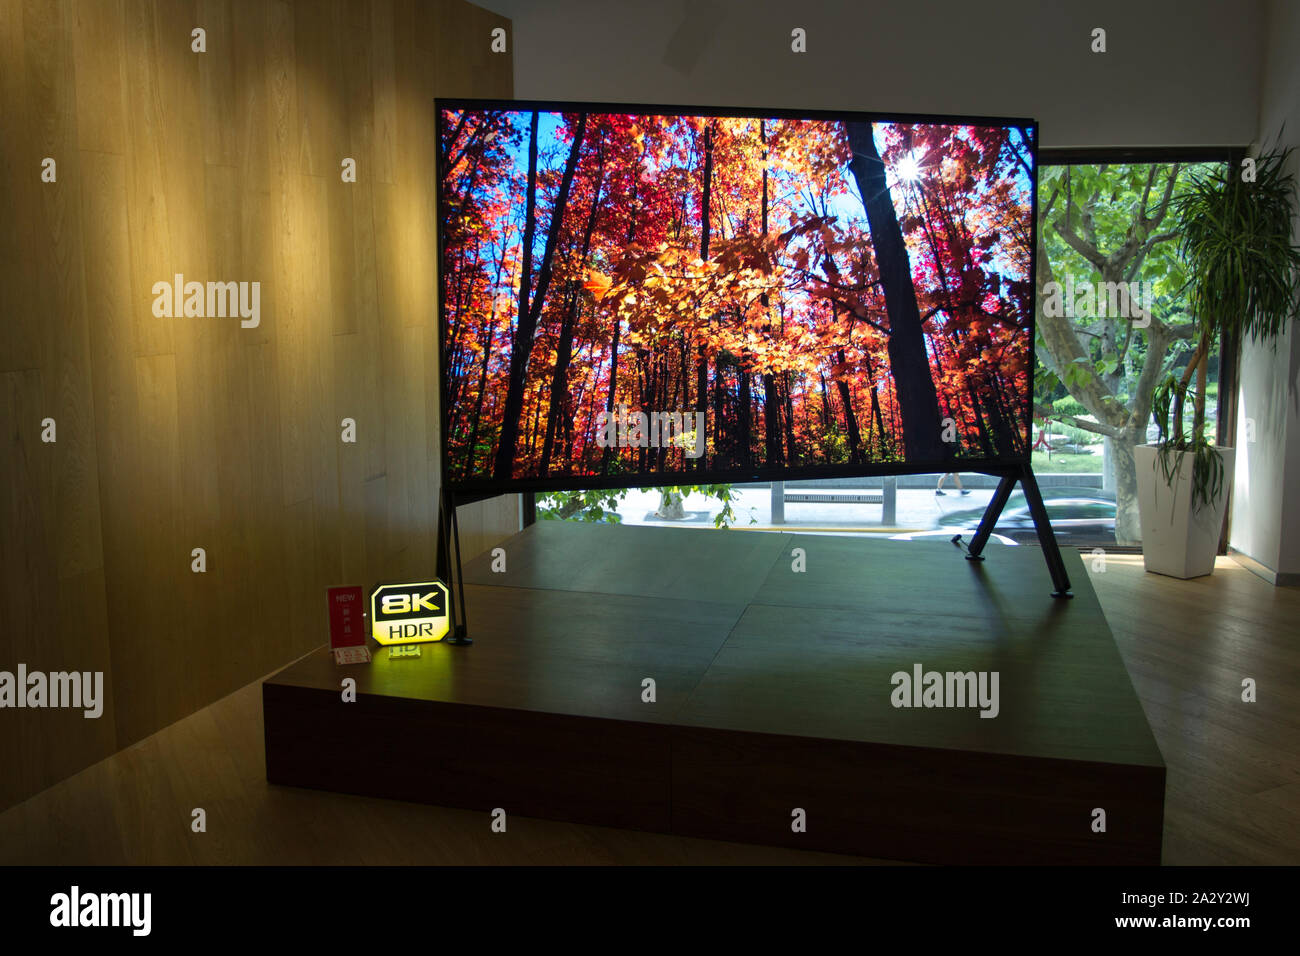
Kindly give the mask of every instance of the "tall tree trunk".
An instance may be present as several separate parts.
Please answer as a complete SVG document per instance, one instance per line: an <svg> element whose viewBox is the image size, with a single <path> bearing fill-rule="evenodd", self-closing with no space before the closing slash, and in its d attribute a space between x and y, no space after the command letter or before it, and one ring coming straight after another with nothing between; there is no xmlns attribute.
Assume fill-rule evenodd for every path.
<svg viewBox="0 0 1300 956"><path fill-rule="evenodd" d="M738 463L739 467L747 470L751 465L751 442L752 420L750 385L750 373L742 361L737 368L739 393L738 394L738 439L740 451Z"/></svg>
<svg viewBox="0 0 1300 956"><path fill-rule="evenodd" d="M707 263L709 256L711 205L711 185L713 156L712 145L712 130L709 126L705 131L705 159L701 207L701 259ZM696 412L706 412L706 423L705 434L697 438L707 450L707 413L708 405L707 384L708 372L706 348L701 344L698 349L696 365ZM702 470L706 467L707 453L696 459L697 469ZM715 430L720 424L715 422Z"/></svg>
<svg viewBox="0 0 1300 956"><path fill-rule="evenodd" d="M998 457L984 420L984 410L976 391L971 385L968 378L965 382L968 395L971 400L972 408L977 424L977 433L981 449L985 457L992 458Z"/></svg>
<svg viewBox="0 0 1300 956"><path fill-rule="evenodd" d="M850 462L856 464L862 462L862 449L860 432L853 406L851 393L846 382L842 379L835 380L844 410L850 448ZM837 351L837 359L841 366L847 362L845 352L842 348Z"/></svg>
<svg viewBox="0 0 1300 956"><path fill-rule="evenodd" d="M729 460L724 447L730 445L730 436L724 416L725 371L728 365L720 354L714 363L713 407L715 445L717 457L734 468L734 454Z"/></svg>
<svg viewBox="0 0 1300 956"><path fill-rule="evenodd" d="M534 110L529 143L529 166L526 199L526 212L519 299L519 316L511 352L509 381L494 472L496 479L512 478L527 369L538 322L551 279L553 259L585 131L587 114L580 114L554 206L535 291L530 292L532 248L536 226L535 212L539 114Z"/></svg>
<svg viewBox="0 0 1300 956"><path fill-rule="evenodd" d="M874 383L870 385L871 391L871 405L877 434L879 437L879 442L881 446L880 451L884 450L883 445L887 434L879 402L878 392L878 388Z"/></svg>
<svg viewBox="0 0 1300 956"><path fill-rule="evenodd" d="M466 457L467 473L474 473L475 449L484 401L484 394L488 369L494 344L497 311L494 305L485 324L486 335L481 341L483 347L483 364L475 396L470 438ZM496 271L490 288L498 288L504 271L508 241L508 231L501 241L501 256L497 259ZM447 434L448 438L457 434L458 430L456 426L459 397L451 397L457 393L452 393L448 399L449 409Z"/></svg>
<svg viewBox="0 0 1300 956"><path fill-rule="evenodd" d="M864 354L868 383L871 394L871 413L874 420L874 433L877 437L873 445L867 448L868 454L877 455L883 455L887 438L892 439L892 435L886 429L879 401L878 385L875 379L874 369L869 352Z"/></svg>
<svg viewBox="0 0 1300 956"><path fill-rule="evenodd" d="M1121 437L1112 442L1112 451L1114 458L1114 466L1116 502L1116 520L1115 535L1117 544L1123 546L1137 545L1141 543L1141 525L1138 506L1137 474L1134 447L1146 443L1146 423L1144 419L1139 424L1126 428Z"/></svg>
<svg viewBox="0 0 1300 956"><path fill-rule="evenodd" d="M776 390L775 378L770 372L762 375L765 443L765 455L764 464L770 466L781 464L783 460L781 439L780 406Z"/></svg>
<svg viewBox="0 0 1300 956"><path fill-rule="evenodd" d="M486 389L486 381L494 343L494 329L492 323L495 318L495 314L487 326L487 335L484 348L483 365L481 370L472 419L466 459L467 463L466 474L475 474L474 463L476 455L476 448Z"/></svg>
<svg viewBox="0 0 1300 956"><path fill-rule="evenodd" d="M561 325L556 354L556 362L552 378L551 399L540 470L543 477L548 472L556 433L561 423L561 416L568 411L564 407L569 397L567 374L572 355L573 337L579 310L580 298L576 279L570 291L570 298ZM596 181L593 187L591 204L584 229L577 268L579 276L586 267L603 188L604 166L603 144L598 142Z"/></svg>
<svg viewBox="0 0 1300 956"><path fill-rule="evenodd" d="M548 473L556 435L562 418L567 416L569 411L567 407L569 396L567 374L572 354L573 334L579 306L578 292L574 288L565 307L556 347L556 360L551 382L549 403L539 472L543 477Z"/></svg>
<svg viewBox="0 0 1300 956"><path fill-rule="evenodd" d="M783 373L781 380L785 409L784 426L787 446L786 459L792 465L797 463L797 453L794 436L794 412L792 398L791 376L788 370Z"/></svg>
<svg viewBox="0 0 1300 956"><path fill-rule="evenodd" d="M915 462L933 462L948 459L953 451L942 442L937 397L923 338L923 329L910 269L910 260L886 182L884 166L875 145L870 122L845 123L853 156L850 166L862 198L872 237L872 246L885 296L890 325L888 352L901 417L906 457Z"/></svg>
<svg viewBox="0 0 1300 956"><path fill-rule="evenodd" d="M1013 426L1011 415L1001 399L1003 393L999 382L990 375L986 375L984 380L990 386L986 391L991 397L988 411L993 433L996 439L997 450L1000 455L1015 455L1021 453L1020 443L1017 438L1017 429Z"/></svg>
<svg viewBox="0 0 1300 956"><path fill-rule="evenodd" d="M763 415L765 439L764 448L764 464L769 467L783 463L781 439L781 414L774 376L769 370L762 375L763 389ZM761 235L766 236L768 231L769 211L767 161L768 157L765 122L760 119L760 134L763 164L761 199ZM770 299L765 291L759 298L764 312L764 322L769 339L771 332Z"/></svg>
<svg viewBox="0 0 1300 956"><path fill-rule="evenodd" d="M621 328L621 320L615 311L612 331L609 385L605 406L606 413L612 417L616 400L619 358L619 344ZM629 247L634 240L636 233L637 193L634 180L632 198L632 210L629 217L627 240ZM600 472L606 475L612 450L611 446L606 445L602 448Z"/></svg>

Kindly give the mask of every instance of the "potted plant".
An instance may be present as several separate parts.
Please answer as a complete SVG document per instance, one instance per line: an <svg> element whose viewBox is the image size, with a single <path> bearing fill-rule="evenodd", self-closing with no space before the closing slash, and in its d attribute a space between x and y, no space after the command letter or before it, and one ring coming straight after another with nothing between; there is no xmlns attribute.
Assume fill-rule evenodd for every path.
<svg viewBox="0 0 1300 956"><path fill-rule="evenodd" d="M1173 201L1181 234L1179 246L1189 272L1190 307L1198 322L1198 340L1180 379L1171 374L1154 390L1153 407L1159 431L1157 442L1135 448L1145 569L1183 579L1212 573L1235 465L1234 448L1216 446L1205 430L1207 363L1216 338L1267 342L1273 345L1300 303L1300 247L1291 242L1295 203L1294 175L1285 169L1293 149L1271 151L1255 159L1253 180L1226 163L1193 180L1188 190ZM1184 417L1189 398L1193 409L1189 428Z"/></svg>

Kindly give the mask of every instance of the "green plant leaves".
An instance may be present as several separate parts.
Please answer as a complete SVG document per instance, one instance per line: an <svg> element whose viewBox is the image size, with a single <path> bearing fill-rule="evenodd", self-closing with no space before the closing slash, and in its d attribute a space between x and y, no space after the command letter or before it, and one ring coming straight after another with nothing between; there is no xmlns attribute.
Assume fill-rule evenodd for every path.
<svg viewBox="0 0 1300 956"><path fill-rule="evenodd" d="M583 491L563 491L538 493L536 497L537 517L546 520L576 520L592 522L618 523L622 520L616 509L630 489L594 489ZM731 484L709 484L705 485L673 486L662 488L649 487L638 489L643 492L664 491L685 496L691 493L699 493L719 501L723 507L712 523L719 528L729 527L737 521L733 505L739 496ZM754 524L758 520L751 515L749 523Z"/></svg>
<svg viewBox="0 0 1300 956"><path fill-rule="evenodd" d="M1193 452L1192 493L1194 510L1199 511L1202 507L1212 504L1222 492L1224 470L1222 460L1215 449L1212 440L1201 431L1195 429L1189 434L1178 437L1170 437L1172 408L1178 395L1195 396L1196 390L1189 385L1184 385L1171 373L1153 390L1153 414L1159 431L1157 460L1166 483L1173 487L1180 474L1185 460L1182 453Z"/></svg>
<svg viewBox="0 0 1300 956"><path fill-rule="evenodd" d="M1243 181L1239 169L1223 163L1194 178L1189 189L1173 200L1181 231L1179 250L1188 266L1192 311L1211 334L1235 331L1247 332L1254 341L1274 341L1300 307L1300 247L1291 242L1292 221L1295 215L1295 175L1285 170L1293 148L1268 152L1255 159L1256 174L1254 182Z"/></svg>
<svg viewBox="0 0 1300 956"><path fill-rule="evenodd" d="M1176 441L1170 440L1159 445L1157 460L1164 480L1172 489L1175 485L1185 461L1183 452L1193 452L1192 493L1193 510L1198 512L1204 507L1212 505L1224 491L1224 468L1222 459L1210 441L1203 436L1193 436Z"/></svg>

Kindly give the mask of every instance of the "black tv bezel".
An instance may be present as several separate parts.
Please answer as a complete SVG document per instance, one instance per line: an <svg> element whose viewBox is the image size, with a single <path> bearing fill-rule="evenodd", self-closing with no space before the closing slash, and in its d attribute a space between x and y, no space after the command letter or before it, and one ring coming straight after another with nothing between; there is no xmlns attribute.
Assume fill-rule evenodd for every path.
<svg viewBox="0 0 1300 956"><path fill-rule="evenodd" d="M434 97L435 127L434 157L437 246L435 267L438 293L437 322L439 421L440 432L439 465L441 486L449 492L484 497L499 494L598 489L867 477L961 471L999 475L1030 464L1033 408L1032 365L1030 372L1030 393L1022 427L1028 451L1022 456L948 458L936 461L765 467L759 468L589 476L565 475L526 478L451 480L449 470L445 319L444 233L441 215L441 147L444 130L443 110L456 109L643 114L647 115L793 119L836 121L851 120L881 123L1014 127L1030 130L1031 184L1030 282L1037 276L1039 123L1031 118L841 110L765 109L761 108L451 97ZM1028 327L1030 356L1035 356L1036 309L1030 311Z"/></svg>

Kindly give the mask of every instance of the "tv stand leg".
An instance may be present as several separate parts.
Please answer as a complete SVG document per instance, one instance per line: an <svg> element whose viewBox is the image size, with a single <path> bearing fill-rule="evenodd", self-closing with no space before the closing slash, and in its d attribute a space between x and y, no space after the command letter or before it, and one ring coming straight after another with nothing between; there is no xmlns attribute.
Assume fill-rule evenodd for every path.
<svg viewBox="0 0 1300 956"><path fill-rule="evenodd" d="M993 496L988 505L968 550L967 560L983 560L982 552L1004 507L1007 502L1016 482L1016 476L1011 474L1003 474Z"/></svg>
<svg viewBox="0 0 1300 956"><path fill-rule="evenodd" d="M1040 546L1049 569L1055 589L1051 596L1058 598L1072 598L1071 586L1059 548L1034 475L1031 468L1026 465L1022 470L1020 479L1035 527Z"/></svg>
<svg viewBox="0 0 1300 956"><path fill-rule="evenodd" d="M1053 597L1067 599L1073 597L1067 572L1035 478L1030 467L1026 465L1001 475L999 483L982 519L966 555L968 560L983 561L982 552L1017 481L1022 485L1042 552L1054 585Z"/></svg>
<svg viewBox="0 0 1300 956"><path fill-rule="evenodd" d="M464 594L463 577L457 515L454 494L440 489L437 531L437 574L447 586L450 598L452 622L451 634L444 641L452 645L468 645L473 643L467 632L467 612Z"/></svg>

